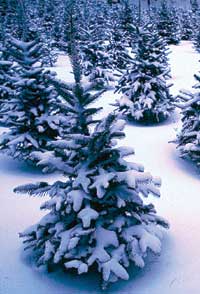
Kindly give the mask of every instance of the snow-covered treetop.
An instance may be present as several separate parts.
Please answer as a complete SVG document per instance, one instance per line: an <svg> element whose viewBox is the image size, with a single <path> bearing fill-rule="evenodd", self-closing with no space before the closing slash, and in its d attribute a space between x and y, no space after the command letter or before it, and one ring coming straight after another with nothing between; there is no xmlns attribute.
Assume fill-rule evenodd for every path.
<svg viewBox="0 0 200 294"><path fill-rule="evenodd" d="M82 152L87 141L87 137L90 133L90 126L99 122L92 117L101 110L101 108L91 107L90 104L100 97L104 90L100 91L93 91L93 85L89 83L84 86L81 83L69 84L55 78L51 78L50 80L62 100L62 102L55 103L62 111L65 115L67 123L62 132L62 139L49 142L49 145L53 151L47 152L33 152L32 157L38 160L38 165L44 167L44 171L49 171L58 170L65 173L68 173L68 168L64 168L65 164L74 166L75 162L79 161L82 157ZM76 150L75 158L72 156Z"/></svg>
<svg viewBox="0 0 200 294"><path fill-rule="evenodd" d="M17 39L13 37L10 37L9 40L10 46L9 50L10 54L14 59L15 61L28 70L29 69L35 64L39 61L40 57L41 49L41 44L36 40L28 42L25 42Z"/></svg>

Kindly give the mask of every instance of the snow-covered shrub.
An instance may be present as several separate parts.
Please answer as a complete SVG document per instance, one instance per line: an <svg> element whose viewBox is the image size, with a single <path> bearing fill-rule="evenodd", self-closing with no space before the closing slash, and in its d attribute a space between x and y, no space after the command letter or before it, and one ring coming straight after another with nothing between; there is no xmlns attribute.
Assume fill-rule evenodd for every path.
<svg viewBox="0 0 200 294"><path fill-rule="evenodd" d="M167 80L169 76L170 69L167 60L167 52L164 40L161 38L151 25L149 29L138 29L138 43L135 52L135 58L132 65L122 77L119 81L117 88L118 92L122 93L122 97L115 103L120 112L124 113L128 118L147 122L156 121L160 121L169 116L174 107L172 104L173 98L169 92L169 85L167 85Z"/></svg>

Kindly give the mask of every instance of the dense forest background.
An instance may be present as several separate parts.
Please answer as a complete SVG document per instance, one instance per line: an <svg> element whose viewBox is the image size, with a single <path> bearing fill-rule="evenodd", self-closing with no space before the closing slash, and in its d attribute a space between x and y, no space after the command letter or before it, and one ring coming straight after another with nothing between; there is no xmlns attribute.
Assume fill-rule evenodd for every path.
<svg viewBox="0 0 200 294"><path fill-rule="evenodd" d="M183 6L187 8L190 6L190 2L192 1L188 0L168 0L167 2L170 4L178 6L182 6L183 8ZM162 0L150 0L150 3L153 5L160 5L161 2L162 4ZM143 6L146 7L148 4L148 0L143 0L141 1ZM138 0L133 0L134 3L137 4ZM198 0L197 1L199 4L200 2L199 0Z"/></svg>

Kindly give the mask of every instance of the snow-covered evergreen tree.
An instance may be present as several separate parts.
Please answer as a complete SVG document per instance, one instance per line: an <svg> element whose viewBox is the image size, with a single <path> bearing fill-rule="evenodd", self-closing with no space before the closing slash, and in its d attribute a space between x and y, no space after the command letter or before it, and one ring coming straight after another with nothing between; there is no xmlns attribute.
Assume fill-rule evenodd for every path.
<svg viewBox="0 0 200 294"><path fill-rule="evenodd" d="M165 43L154 28L151 26L146 29L138 29L138 42L135 54L135 59L132 65L122 77L119 81L117 88L118 92L122 93L122 96L116 103L118 110L125 114L130 119L140 120L146 122L159 121L169 116L174 107L172 106L173 98L169 92L169 87L167 84L167 80L169 77L170 70L167 61L167 52Z"/></svg>
<svg viewBox="0 0 200 294"><path fill-rule="evenodd" d="M47 209L51 211L35 225L24 231L20 236L24 238L27 246L37 252L37 265L53 266L58 264L62 267L68 269L75 268L79 275L88 272L92 266L96 266L102 277L102 286L106 287L108 283L123 279L127 280L129 276L126 269L132 261L136 266L141 267L145 266L145 258L149 250L155 253L160 253L162 232L160 226L168 227L166 221L157 216L153 205L143 201L142 196L146 198L149 194L160 196L158 187L160 182L144 171L141 165L125 161L124 157L133 153L130 148L116 147L116 138L124 137L124 122L116 119L114 115L110 115L95 127L95 131L87 134L71 134L71 142L65 141L66 146L72 151L71 159L76 161L72 173L69 169L69 179L65 181L58 181L51 185L43 182L35 184L30 184L16 188L14 192L27 193L34 195L48 194L51 198L42 205L40 209ZM68 167L68 161L64 167ZM77 154L80 161L76 159Z"/></svg>
<svg viewBox="0 0 200 294"><path fill-rule="evenodd" d="M41 62L43 66L48 66L52 67L56 62L58 55L55 51L56 45L55 39L54 30L56 30L55 25L55 21L57 20L56 5L56 3L60 9L59 3L57 3L53 0L54 1L47 1L44 15L41 21L41 24L39 32L39 38L42 45L41 56Z"/></svg>
<svg viewBox="0 0 200 294"><path fill-rule="evenodd" d="M96 34L96 27L93 27L85 33L87 37L87 41L83 43L82 48L83 59L82 63L84 75L88 77L89 81L96 85L97 88L104 88L109 86L109 83L115 80L113 73L113 69L112 58L107 49L107 45L106 45L104 40L100 39L98 34Z"/></svg>
<svg viewBox="0 0 200 294"><path fill-rule="evenodd" d="M11 78L12 73L11 66L12 66L12 62L4 60L0 58L0 106L4 101L6 98L7 100L9 95L10 97L12 90L12 76Z"/></svg>
<svg viewBox="0 0 200 294"><path fill-rule="evenodd" d="M71 54L71 43L70 45L71 39L71 35L75 33L77 42L80 38L81 24L82 26L81 19L81 14L83 9L84 11L84 4L89 7L88 8L89 12L91 8L90 2L84 1L70 0L72 1L65 1L64 4L62 22L61 38L59 42L61 49L67 51L68 54ZM87 22L87 19L84 20Z"/></svg>
<svg viewBox="0 0 200 294"><path fill-rule="evenodd" d="M131 63L132 59L129 53L128 48L128 47L130 43L130 39L128 39L128 37L124 32L122 28L122 24L119 23L119 20L113 20L111 24L111 28L109 34L109 40L107 48L107 52L108 52L110 57L112 60L113 67L117 70L120 71L128 68Z"/></svg>
<svg viewBox="0 0 200 294"><path fill-rule="evenodd" d="M9 42L8 40L8 36L7 35L6 41L2 47L0 54L0 113L1 111L0 119L1 125L2 123L2 118L4 117L3 110L4 103L8 103L8 102L13 96L15 92L15 86L14 84L16 80L16 76L14 64L13 65L12 59L9 55L7 46ZM7 116L7 111L6 114Z"/></svg>
<svg viewBox="0 0 200 294"><path fill-rule="evenodd" d="M197 0L190 0L191 7L192 11L194 14L198 12L199 8L199 5Z"/></svg>
<svg viewBox="0 0 200 294"><path fill-rule="evenodd" d="M5 11L5 16L3 24L3 30L7 33L11 34L16 37L19 38L24 38L27 30L28 29L27 22L27 16L25 12L25 5L24 1L12 0L8 0L6 1L2 0L1 2L1 6Z"/></svg>
<svg viewBox="0 0 200 294"><path fill-rule="evenodd" d="M2 0L0 7L0 52L1 50L1 43L3 43L5 38L5 28L6 16L7 6L7 2L6 0Z"/></svg>
<svg viewBox="0 0 200 294"><path fill-rule="evenodd" d="M199 52L200 54L200 26L197 26L199 27L195 30L194 41L193 39L194 46L198 53Z"/></svg>
<svg viewBox="0 0 200 294"><path fill-rule="evenodd" d="M65 127L60 130L61 134L61 140L53 140L48 144L51 149L46 152L43 150L32 152L32 158L36 160L40 166L44 167L44 171L55 171L55 170L63 172L63 167L66 161L69 161L70 152L66 152L67 148L65 141L64 141L69 134L88 134L88 126L98 122L92 119L92 115L97 113L101 108L90 107L90 104L100 97L100 95L106 90L96 91L96 84L92 83L88 83L83 86L81 82L82 74L82 70L80 54L80 49L76 37L76 29L75 27L76 23L72 21L72 25L70 45L70 58L74 76L75 84L68 84L54 77L49 77L49 81L53 86L60 98L60 100L53 104L65 115ZM76 155L78 162L81 158Z"/></svg>
<svg viewBox="0 0 200 294"><path fill-rule="evenodd" d="M1 8L4 14L5 12L6 16L5 14L4 24L4 28L6 33L11 33L11 32L16 35L19 34L19 30L18 21L19 20L18 15L18 5L16 0L12 0L8 1L3 0L1 4Z"/></svg>
<svg viewBox="0 0 200 294"><path fill-rule="evenodd" d="M71 90L62 83L55 80L58 92L69 102L69 116L71 127L66 137L53 143L55 148L62 150L62 167L59 157L47 158L44 154L41 158L41 163L63 171L67 178L56 182L51 185L43 182L21 186L15 189L15 192L33 195L49 195L49 199L40 208L51 211L46 215L35 225L24 231L20 236L25 239L26 247L36 252L36 261L38 266L45 265L52 268L57 265L68 270L76 269L79 275L87 272L95 265L102 277L102 286L106 287L110 282L115 282L119 279L127 280L129 276L126 269L132 261L136 266L143 267L145 263L145 258L149 250L155 253L159 253L161 249L161 227L169 227L165 220L157 216L154 206L143 200L150 194L160 196L159 188L160 180L152 177L150 173L144 172L143 166L125 161L124 157L134 153L132 149L123 147L117 147L117 139L124 137L124 121L117 119L116 115L111 114L100 122L95 120L92 116L97 113L98 109L87 107L95 98L95 94L89 94L82 86L80 64L76 49L76 47L72 47L72 61L75 83ZM89 127L94 123L94 128Z"/></svg>
<svg viewBox="0 0 200 294"><path fill-rule="evenodd" d="M188 11L183 11L181 14L181 39L184 40L191 40L194 34L194 30L192 14L191 11L187 12Z"/></svg>
<svg viewBox="0 0 200 294"><path fill-rule="evenodd" d="M13 59L16 63L15 68L15 95L5 102L1 110L3 117L2 121L9 129L9 131L2 134L0 142L0 150L13 157L20 159L27 160L31 158L31 152L38 150L46 150L48 141L55 139L59 136L62 124L65 119L57 113L57 109L54 109L54 104L57 100L56 94L48 80L50 73L44 71L39 62L41 47L37 40L29 42L20 41L14 38L11 38L9 51Z"/></svg>
<svg viewBox="0 0 200 294"><path fill-rule="evenodd" d="M58 53L55 49L55 43L52 37L46 35L48 34L42 34L41 39L42 46L41 55L41 62L43 66L47 66L52 67L54 66L56 62L58 57Z"/></svg>
<svg viewBox="0 0 200 294"><path fill-rule="evenodd" d="M123 38L129 46L132 46L133 41L135 34L136 28L134 23L133 12L131 4L129 0L126 0L122 2L120 17L121 28L123 33ZM119 18L118 21L119 23Z"/></svg>
<svg viewBox="0 0 200 294"><path fill-rule="evenodd" d="M177 136L177 140L176 141L178 150L181 157L187 159L194 161L197 166L200 167L200 95L199 91L200 87L200 76L194 75L198 83L193 87L196 89L195 93L184 91L181 94L179 98L181 103L177 105L182 109L182 127Z"/></svg>
<svg viewBox="0 0 200 294"><path fill-rule="evenodd" d="M158 14L157 27L159 33L162 38L165 38L168 44L178 44L180 41L180 25L177 11L175 7L173 8L171 7L169 8L166 0L164 0L162 3L160 10Z"/></svg>

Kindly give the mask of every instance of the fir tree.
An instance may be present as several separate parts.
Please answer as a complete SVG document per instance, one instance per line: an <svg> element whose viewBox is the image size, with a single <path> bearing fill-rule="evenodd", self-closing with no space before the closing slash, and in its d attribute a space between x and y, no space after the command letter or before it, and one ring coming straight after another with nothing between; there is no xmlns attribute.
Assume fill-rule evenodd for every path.
<svg viewBox="0 0 200 294"><path fill-rule="evenodd" d="M15 67L12 60L9 55L8 50L9 36L6 37L6 41L4 44L0 53L0 105L1 113L4 103L8 103L8 102L15 92L15 86L16 78ZM2 124L1 120L3 116L2 115L0 120Z"/></svg>
<svg viewBox="0 0 200 294"><path fill-rule="evenodd" d="M193 87L198 90L194 93L183 91L178 99L183 103L176 105L182 109L182 127L177 136L177 140L176 141L178 150L181 157L187 159L192 160L199 168L200 164L200 119L199 121L200 113L200 97L199 93L200 85L200 78L198 75L194 75L198 83Z"/></svg>
<svg viewBox="0 0 200 294"><path fill-rule="evenodd" d="M123 38L125 39L129 46L132 46L133 39L135 34L135 30L136 30L134 23L132 7L131 8L130 2L129 0L125 0L124 3L122 3L121 21L121 27L124 34L124 36Z"/></svg>
<svg viewBox="0 0 200 294"><path fill-rule="evenodd" d="M124 157L134 152L128 148L121 148L113 147L114 139L124 137L123 129L124 125L123 121L116 121L115 116L111 115L97 125L94 132L88 135L70 136L74 143L72 147L75 159L81 145L82 153L82 160L75 165L69 180L56 182L52 185L43 182L19 187L14 192L27 193L34 195L48 194L50 198L40 208L51 210L39 223L24 231L21 235L25 240L27 247L37 251L37 266L46 265L50 268L57 264L66 269L75 268L81 274L88 272L93 265L97 266L102 278L102 286L106 287L108 283L123 279L127 280L129 276L126 269L132 261L137 267L143 267L145 263L144 259L148 250L159 254L161 247L161 235L160 226L167 227L167 223L161 218L157 217L153 204L144 204L141 196L146 197L150 194L160 196L158 187L159 181L155 179L148 173L144 172L141 165L125 162Z"/></svg>
<svg viewBox="0 0 200 294"><path fill-rule="evenodd" d="M5 26L5 32L7 33L11 33L12 31L15 35L19 34L18 19L19 21L17 12L18 10L18 5L16 0L11 0L9 1L3 1L3 6L6 12L6 16L4 24Z"/></svg>
<svg viewBox="0 0 200 294"><path fill-rule="evenodd" d="M174 107L172 106L173 98L169 92L169 86L167 86L167 80L169 77L169 67L167 61L167 54L165 42L161 39L156 31L151 26L145 30L138 29L138 42L135 54L135 59L132 65L122 77L119 81L117 88L117 91L122 93L122 97L116 103L118 109L130 119L140 120L147 122L158 121L162 120L168 116Z"/></svg>
<svg viewBox="0 0 200 294"><path fill-rule="evenodd" d="M83 86L81 82L82 76L82 71L80 54L80 50L76 37L76 23L72 20L71 26L72 25L70 45L69 51L71 52L70 57L72 68L73 69L75 84L69 84L50 76L49 81L52 85L61 99L61 101L56 102L57 108L66 116L66 124L64 130L61 135L61 138L65 138L65 140L59 140L49 142L51 150L46 152L42 151L36 151L32 153L32 157L37 161L39 165L43 167L45 171L55 171L55 170L63 172L63 167L66 161L69 161L70 152L66 152L67 147L66 144L66 136L72 133L75 134L84 134L88 135L88 126L98 122L92 118L92 115L97 113L101 108L90 107L90 104L100 97L104 90L100 91L94 91L96 86L94 83L89 83ZM79 161L81 157L76 156L77 160Z"/></svg>
<svg viewBox="0 0 200 294"><path fill-rule="evenodd" d="M169 9L166 1L164 0L162 3L161 8L158 14L157 28L159 33L162 38L165 38L168 44L178 44L180 41L180 26L177 12L175 8L171 9Z"/></svg>
<svg viewBox="0 0 200 294"><path fill-rule="evenodd" d="M54 161L46 158L45 154L41 160L44 164L52 166L62 171L67 176L66 180L58 181L50 185L44 182L30 184L16 188L15 192L33 195L48 195L51 197L40 208L51 211L35 225L20 234L29 249L33 249L36 253L36 261L38 266L45 265L52 268L56 265L69 270L76 269L79 274L87 273L94 265L102 276L102 287L106 287L108 283L123 279L127 280L129 276L126 269L131 261L140 267L144 266L144 258L149 250L155 253L159 253L161 248L161 232L160 227L168 227L166 221L157 216L153 205L144 203L142 197L146 197L150 194L160 196L159 188L160 180L153 178L150 174L145 172L141 165L125 161L124 157L134 153L130 148L117 147L116 139L124 137L124 121L118 120L113 113L100 122L91 117L99 110L95 108L88 108L89 104L95 100L95 94L88 94L81 85L81 78L80 63L74 42L72 42L71 55L75 84L71 89L61 82L56 81L57 89L69 103L69 115L71 127L63 140L57 140L55 148L62 150L62 167L59 158L54 157ZM94 128L89 127L94 123Z"/></svg>
<svg viewBox="0 0 200 294"><path fill-rule="evenodd" d="M41 39L42 46L41 55L41 62L43 66L53 67L55 64L57 60L58 56L58 54L55 49L55 43L49 35L48 37L46 33L45 35L42 35L40 39Z"/></svg>
<svg viewBox="0 0 200 294"><path fill-rule="evenodd" d="M76 0L72 0L70 1L66 1L64 4L64 9L62 25L61 40L61 47L63 50L67 50L67 54L71 54L71 37L74 33L76 35L75 37L77 41L80 39L80 31L81 27L80 23L82 4L83 3Z"/></svg>
<svg viewBox="0 0 200 294"><path fill-rule="evenodd" d="M196 31L193 42L196 50L200 53L200 25Z"/></svg>
<svg viewBox="0 0 200 294"><path fill-rule="evenodd" d="M121 148L113 147L115 138L123 137L124 121L116 120L115 115L111 115L98 124L92 134L88 129L87 134L70 134L71 142L65 141L66 146L74 155L69 157L74 163L73 173L68 172L69 180L56 182L52 185L43 182L35 184L30 184L16 188L14 192L27 193L34 195L48 194L51 198L40 207L51 211L39 222L19 235L24 238L27 247L37 251L37 266L46 265L50 268L57 264L66 269L75 268L81 274L88 272L91 266L96 265L102 276L102 286L106 287L108 283L123 279L127 280L129 276L126 269L132 261L136 266L143 267L145 263L144 259L148 250L159 254L161 247L161 235L160 226L168 227L167 223L161 218L157 216L153 204L144 204L141 195L146 198L149 194L160 195L158 187L160 182L144 171L141 165L126 162L123 158L134 152L128 148ZM66 161L64 172L69 165Z"/></svg>
<svg viewBox="0 0 200 294"><path fill-rule="evenodd" d="M57 48L60 48L60 42L62 35L62 21L64 13L64 2L62 5L59 1L58 3L55 3L55 8L54 8L56 12L55 15L53 30L52 35L53 35L53 39Z"/></svg>
<svg viewBox="0 0 200 294"><path fill-rule="evenodd" d="M194 31L192 16L191 12L189 12L183 11L181 14L181 39L184 40L190 40L192 39L194 34L193 29Z"/></svg>
<svg viewBox="0 0 200 294"><path fill-rule="evenodd" d="M83 61L82 60L83 71L84 75L88 77L89 81L96 85L96 88L103 88L108 87L110 82L114 81L115 79L113 75L113 66L112 61L113 61L107 49L107 45L106 45L104 40L100 39L98 33L96 36L96 28L92 27L90 31L84 32L87 37L87 41L83 43L82 47Z"/></svg>
<svg viewBox="0 0 200 294"><path fill-rule="evenodd" d="M5 28L6 16L7 6L7 2L6 0L2 0L0 8L0 52L1 50L1 43L3 43L5 38Z"/></svg>
<svg viewBox="0 0 200 294"><path fill-rule="evenodd" d="M58 55L55 51L56 44L54 38L55 21L57 18L56 10L55 8L57 3L55 2L57 1L48 1L46 5L46 7L43 19L42 18L42 23L40 31L40 41L42 44L41 57L41 61L43 66L48 66L52 67L56 62Z"/></svg>
<svg viewBox="0 0 200 294"><path fill-rule="evenodd" d="M25 10L24 2L20 0L9 0L5 1L3 0L2 9L3 10L5 9L4 14L6 11L6 13L3 24L5 33L9 33L18 38L22 38L25 39L25 35L27 30L28 30L27 21L27 16Z"/></svg>
<svg viewBox="0 0 200 294"><path fill-rule="evenodd" d="M57 109L54 109L54 104L57 100L56 94L51 85L50 87L48 80L50 73L44 71L39 63L41 46L37 41L27 42L20 41L14 38L11 38L9 51L16 64L16 73L14 87L15 85L15 95L5 102L1 110L1 115L3 115L3 122L10 130L1 136L0 149L7 154L18 159L29 160L31 159L31 152L45 149L49 140L56 139L59 135L62 128L62 121L65 120L63 116L57 113Z"/></svg>
<svg viewBox="0 0 200 294"><path fill-rule="evenodd" d="M117 23L120 21L113 20L111 24L111 28L109 34L109 42L107 47L107 51L109 54L112 61L113 66L116 70L120 71L128 68L128 67L131 63L132 59L127 48L130 43L130 40L128 40L126 34L125 36L121 26Z"/></svg>
<svg viewBox="0 0 200 294"><path fill-rule="evenodd" d="M12 79L12 71L11 66L12 68L12 63L11 61L7 61L2 59L0 59L0 104L1 106L5 99L9 99L8 98L11 94L13 86Z"/></svg>
<svg viewBox="0 0 200 294"><path fill-rule="evenodd" d="M38 6L37 5L37 10L39 18L42 18L44 16L45 12L45 0L38 0L37 4Z"/></svg>
<svg viewBox="0 0 200 294"><path fill-rule="evenodd" d="M191 7L192 11L194 14L198 12L199 6L198 1L196 0L190 0Z"/></svg>

